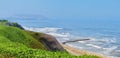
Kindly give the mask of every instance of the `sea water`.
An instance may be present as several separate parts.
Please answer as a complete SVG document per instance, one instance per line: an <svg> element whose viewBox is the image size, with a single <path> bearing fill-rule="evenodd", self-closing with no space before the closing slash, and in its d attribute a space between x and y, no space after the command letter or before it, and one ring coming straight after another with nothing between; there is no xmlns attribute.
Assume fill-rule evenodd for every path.
<svg viewBox="0 0 120 58"><path fill-rule="evenodd" d="M111 56L111 58L120 58L120 20L115 19L117 20L109 19L111 20L105 19L107 20L93 19L40 19L42 20L36 19L10 19L9 21L17 22L23 26L26 30L30 30L33 31L46 33L51 35L55 36L60 43L71 40L82 39L91 39L87 41L82 41L67 43L67 45L82 49L94 52L96 52Z"/></svg>

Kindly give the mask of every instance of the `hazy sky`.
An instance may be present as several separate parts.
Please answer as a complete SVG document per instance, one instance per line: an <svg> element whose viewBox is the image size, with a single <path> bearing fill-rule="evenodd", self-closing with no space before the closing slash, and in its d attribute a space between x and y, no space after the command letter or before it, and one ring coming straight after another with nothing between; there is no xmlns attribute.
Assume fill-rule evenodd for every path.
<svg viewBox="0 0 120 58"><path fill-rule="evenodd" d="M13 15L25 14L36 15L40 15L45 16L52 19L120 19L120 0L0 0L0 17L7 17Z"/></svg>

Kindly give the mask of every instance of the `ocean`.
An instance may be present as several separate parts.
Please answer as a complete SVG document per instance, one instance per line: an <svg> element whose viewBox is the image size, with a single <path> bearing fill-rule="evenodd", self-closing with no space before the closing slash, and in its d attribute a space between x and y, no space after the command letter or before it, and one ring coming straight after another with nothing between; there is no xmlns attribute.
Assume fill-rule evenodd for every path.
<svg viewBox="0 0 120 58"><path fill-rule="evenodd" d="M75 47L81 49L90 51L95 52L102 53L102 54L111 56L111 58L120 58L120 39L119 41L120 37L120 20L115 19L117 20L112 19L108 20L109 19L104 20L90 19L9 19L9 21L16 22L17 22L23 26L26 30L30 30L33 31L46 33L51 35L55 36L60 43L71 40L84 39L91 39L87 41L80 41L76 42L66 43L67 45Z"/></svg>

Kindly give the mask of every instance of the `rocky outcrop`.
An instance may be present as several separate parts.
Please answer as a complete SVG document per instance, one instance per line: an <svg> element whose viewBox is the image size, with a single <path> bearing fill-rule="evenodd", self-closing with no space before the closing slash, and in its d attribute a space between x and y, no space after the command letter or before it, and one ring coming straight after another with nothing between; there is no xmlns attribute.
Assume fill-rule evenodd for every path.
<svg viewBox="0 0 120 58"><path fill-rule="evenodd" d="M43 36L41 38L41 42L45 44L46 47L48 47L48 50L57 51L64 51L63 47L62 47L56 39L56 38L50 35L46 34L42 34Z"/></svg>
<svg viewBox="0 0 120 58"><path fill-rule="evenodd" d="M48 49L46 50L55 51L66 51L64 49L56 39L56 38L50 35L46 34L40 33L29 31L27 31L27 32L40 42Z"/></svg>
<svg viewBox="0 0 120 58"><path fill-rule="evenodd" d="M82 41L86 41L91 40L89 38L87 39L83 39L71 40L63 42L63 44L74 42Z"/></svg>
<svg viewBox="0 0 120 58"><path fill-rule="evenodd" d="M21 29L24 30L24 28L20 25L19 24L14 22L10 22L7 20L0 20L0 24L3 25L16 27Z"/></svg>

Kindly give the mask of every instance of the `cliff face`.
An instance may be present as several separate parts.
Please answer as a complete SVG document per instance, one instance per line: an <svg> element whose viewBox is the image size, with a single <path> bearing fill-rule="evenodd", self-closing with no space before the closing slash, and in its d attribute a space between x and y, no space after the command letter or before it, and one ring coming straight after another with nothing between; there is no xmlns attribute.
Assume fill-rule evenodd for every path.
<svg viewBox="0 0 120 58"><path fill-rule="evenodd" d="M43 44L47 49L47 50L54 51L66 51L64 49L56 39L56 38L50 35L46 34L40 33L30 31L26 31L37 40Z"/></svg>
<svg viewBox="0 0 120 58"><path fill-rule="evenodd" d="M43 43L45 43L45 46L48 46L48 49L54 51L64 51L63 47L62 47L56 39L56 38L50 35L46 34L42 34L41 41Z"/></svg>

